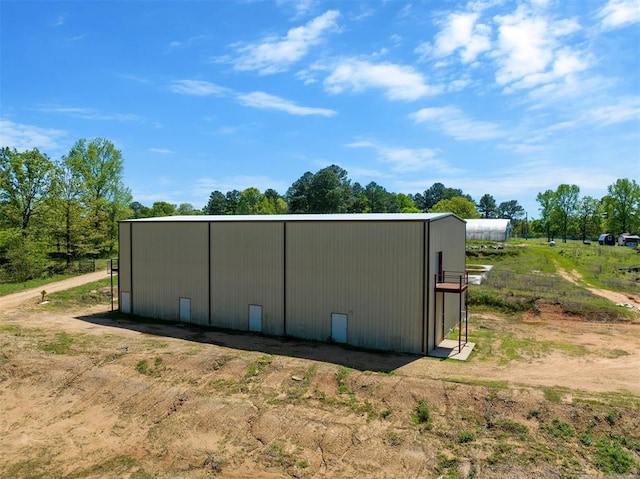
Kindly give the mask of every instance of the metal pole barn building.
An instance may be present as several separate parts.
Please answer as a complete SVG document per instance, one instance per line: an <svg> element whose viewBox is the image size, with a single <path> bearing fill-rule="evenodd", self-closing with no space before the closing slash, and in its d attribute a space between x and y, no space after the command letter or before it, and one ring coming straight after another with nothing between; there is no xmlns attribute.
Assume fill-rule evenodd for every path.
<svg viewBox="0 0 640 479"><path fill-rule="evenodd" d="M322 341L332 341L370 349L422 354L430 354L452 328L466 320L465 221L450 213L434 214L267 215L263 216L178 216L128 220L119 222L119 261L118 290L120 311L144 317L187 322L207 326Z"/></svg>

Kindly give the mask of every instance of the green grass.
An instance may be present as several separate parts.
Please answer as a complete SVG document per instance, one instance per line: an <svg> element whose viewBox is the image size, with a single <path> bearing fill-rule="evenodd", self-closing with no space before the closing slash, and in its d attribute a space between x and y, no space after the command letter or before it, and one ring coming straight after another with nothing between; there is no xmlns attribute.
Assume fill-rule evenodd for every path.
<svg viewBox="0 0 640 479"><path fill-rule="evenodd" d="M42 341L38 343L38 348L43 351L50 353L62 355L63 354L69 354L71 345L75 342L74 338L67 333L63 331L56 334L55 341Z"/></svg>
<svg viewBox="0 0 640 479"><path fill-rule="evenodd" d="M66 290L53 293L47 295L47 299L49 303L47 307L55 309L63 309L72 306L79 306L103 304L109 304L111 301L110 292L105 289L110 287L110 278L107 277L101 280Z"/></svg>
<svg viewBox="0 0 640 479"><path fill-rule="evenodd" d="M21 292L28 289L37 288L41 287L53 282L59 281L84 274L76 271L69 271L63 273L47 275L46 277L29 280L28 281L15 283L11 282L0 282L0 296ZM96 259L96 271L105 270L109 267L109 259Z"/></svg>
<svg viewBox="0 0 640 479"><path fill-rule="evenodd" d="M471 286L469 294L469 304L475 311L496 310L514 314L526 311L537 312L537 305L541 302L560 304L567 313L579 315L593 321L608 321L629 320L634 314L592 293L587 288L591 286L631 293L637 291L636 276L618 269L639 264L640 260L632 248L610 247L595 245L583 245L581 241L570 241L551 248L541 240L530 240L525 243L509 243L504 250L468 250L467 255L469 263L475 262L494 265L483 284ZM583 277L583 281L575 285L556 274L559 267L569 272L576 271ZM485 255L478 259L479 254Z"/></svg>

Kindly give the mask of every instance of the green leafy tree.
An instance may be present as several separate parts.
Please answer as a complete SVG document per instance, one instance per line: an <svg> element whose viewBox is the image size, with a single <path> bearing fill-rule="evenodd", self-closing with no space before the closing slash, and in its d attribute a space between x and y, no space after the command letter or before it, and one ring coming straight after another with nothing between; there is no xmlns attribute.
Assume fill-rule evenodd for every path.
<svg viewBox="0 0 640 479"><path fill-rule="evenodd" d="M593 238L599 235L601 224L600 202L596 199L590 196L586 196L581 199L576 213L577 227L582 240L584 241L589 238Z"/></svg>
<svg viewBox="0 0 640 479"><path fill-rule="evenodd" d="M82 202L85 208L91 231L91 240L95 254L101 255L114 252L117 242L117 221L131 215L128 206L131 201L131 195L129 189L125 187L122 180L123 170L123 162L121 153L109 140L97 138L88 142L84 139L78 140L72 148L66 158L72 171L80 178L82 187Z"/></svg>
<svg viewBox="0 0 640 479"><path fill-rule="evenodd" d="M203 210L205 214L210 215L223 215L227 213L227 197L220 191L216 190L211 193L207 204Z"/></svg>
<svg viewBox="0 0 640 479"><path fill-rule="evenodd" d="M493 196L489 194L484 194L478 203L477 208L481 214L483 218L495 218L497 210L496 202Z"/></svg>
<svg viewBox="0 0 640 479"><path fill-rule="evenodd" d="M256 187L251 187L246 189L241 193L237 209L237 214L248 215L258 214L258 206L265 196Z"/></svg>
<svg viewBox="0 0 640 479"><path fill-rule="evenodd" d="M563 242L566 243L571 219L572 219L578 210L580 189L577 185L561 184L558 187L555 193L553 203L553 208L557 216L559 223L560 231L562 235Z"/></svg>
<svg viewBox="0 0 640 479"><path fill-rule="evenodd" d="M176 211L177 214L187 216L200 215L201 213L200 211L195 209L193 205L190 203L180 203Z"/></svg>
<svg viewBox="0 0 640 479"><path fill-rule="evenodd" d="M459 196L449 199L445 199L441 200L429 210L429 212L438 213L451 212L464 219L471 219L480 218L480 214L477 210L474 202L464 197Z"/></svg>
<svg viewBox="0 0 640 479"><path fill-rule="evenodd" d="M349 179L345 170L335 164L320 170L315 174L307 172L288 189L286 196L290 213L344 213L353 211L354 196Z"/></svg>
<svg viewBox="0 0 640 479"><path fill-rule="evenodd" d="M634 180L625 178L616 180L616 182L608 186L608 195L603 198L603 207L606 214L606 222L608 231L613 234L630 233L640 233L640 185Z"/></svg>
<svg viewBox="0 0 640 479"><path fill-rule="evenodd" d="M425 190L423 194L418 193L414 197L414 201L417 207L424 211L431 211L434 206L441 201L447 199L451 199L457 197L462 197L470 201L474 201L471 196L464 194L460 189L444 187L446 186L439 182L435 182L429 189Z"/></svg>
<svg viewBox="0 0 640 479"><path fill-rule="evenodd" d="M554 238L555 228L554 206L555 202L555 192L551 190L546 190L546 191L537 195L536 200L540 205L541 219L533 226L535 230L539 232L539 228L546 232L547 241L551 241Z"/></svg>
<svg viewBox="0 0 640 479"><path fill-rule="evenodd" d="M404 213L420 213L421 211L414 203L410 195L402 194L404 193L400 193L396 195L396 199L398 207L399 212Z"/></svg>
<svg viewBox="0 0 640 479"><path fill-rule="evenodd" d="M150 217L161 217L172 216L176 214L176 205L163 201L158 201L153 203L151 209L150 213Z"/></svg>
<svg viewBox="0 0 640 479"><path fill-rule="evenodd" d="M226 192L226 209L225 214L233 215L237 214L238 205L240 200L241 192L236 189Z"/></svg>
<svg viewBox="0 0 640 479"><path fill-rule="evenodd" d="M78 172L72 168L67 158L63 157L62 162L56 166L53 187L53 194L50 200L52 214L50 220L50 227L58 252L64 252L66 259L67 267L69 267L74 259L87 253L90 249L87 243L87 234L88 228L85 210L82 203L82 185Z"/></svg>
<svg viewBox="0 0 640 479"><path fill-rule="evenodd" d="M518 204L517 200L511 200L500 203L497 208L497 213L498 217L513 220L518 220L522 218L525 214L524 208Z"/></svg>
<svg viewBox="0 0 640 479"><path fill-rule="evenodd" d="M54 174L54 165L45 154L41 153L36 149L19 153L16 149L2 148L0 152L0 212L2 213L0 221L5 227L18 228L25 237L30 227L35 219L41 215L51 190L52 181Z"/></svg>
<svg viewBox="0 0 640 479"><path fill-rule="evenodd" d="M364 195L366 199L366 206L364 212L371 213L384 213L392 211L393 207L391 203L396 201L389 192L383 187L374 182L370 182L364 189Z"/></svg>
<svg viewBox="0 0 640 479"><path fill-rule="evenodd" d="M15 149L4 148L0 149L0 224L1 228L0 243L0 252L5 262L4 271L9 281L23 281L37 277L46 269L48 262L46 255L46 230L48 209L47 204L51 195L54 172L54 165L47 156L34 149L29 151L19 152Z"/></svg>

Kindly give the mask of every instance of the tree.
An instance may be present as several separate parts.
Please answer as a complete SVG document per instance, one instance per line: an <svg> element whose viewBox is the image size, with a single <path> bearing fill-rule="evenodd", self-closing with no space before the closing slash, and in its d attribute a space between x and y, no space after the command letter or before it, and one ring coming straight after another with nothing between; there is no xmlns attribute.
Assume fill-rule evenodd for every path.
<svg viewBox="0 0 640 479"><path fill-rule="evenodd" d="M16 149L2 148L0 152L0 211L2 215L0 221L8 227L18 228L25 237L33 220L42 213L46 201L51 191L52 180L54 172L54 166L47 156L35 149L19 153Z"/></svg>
<svg viewBox="0 0 640 479"><path fill-rule="evenodd" d="M480 213L477 211L475 203L467 198L459 196L448 199L441 200L428 211L434 213L438 212L442 213L447 212L451 212L462 218L471 219L480 218Z"/></svg>
<svg viewBox="0 0 640 479"><path fill-rule="evenodd" d="M226 214L227 210L227 199L225 195L220 191L216 190L211 193L207 204L203 210L205 214L210 215L222 215Z"/></svg>
<svg viewBox="0 0 640 479"><path fill-rule="evenodd" d="M84 139L78 140L74 145L65 159L73 171L80 179L82 187L82 202L87 210L87 215L92 231L92 241L95 253L99 255L112 252L115 248L117 240L117 221L126 218L129 212L128 205L131 201L130 191L124 185L122 180L123 170L123 162L121 152L108 140L97 138L88 142Z"/></svg>
<svg viewBox="0 0 640 479"><path fill-rule="evenodd" d="M366 199L366 203L365 212L370 213L376 213L391 212L391 194L383 187L374 182L370 182L364 189L364 195Z"/></svg>
<svg viewBox="0 0 640 479"><path fill-rule="evenodd" d="M541 219L535 226L541 226L547 234L547 241L551 241L553 239L554 227L554 209L555 193L551 190L547 190L543 193L538 193L536 200L540 205Z"/></svg>
<svg viewBox="0 0 640 479"><path fill-rule="evenodd" d="M426 212L431 210L433 206L442 200L449 199L456 197L462 197L470 201L474 201L470 196L465 194L459 189L445 187L443 183L435 182L429 189L425 190L423 194L417 193L413 198L417 207Z"/></svg>
<svg viewBox="0 0 640 479"><path fill-rule="evenodd" d="M258 214L258 206L261 201L264 197L260 191L260 190L254 187L251 187L246 189L241 193L237 209L237 214L241 214L245 215L252 214Z"/></svg>
<svg viewBox="0 0 640 479"><path fill-rule="evenodd" d="M54 170L54 166L47 156L35 149L19 153L16 149L2 148L0 152L0 226L4 226L0 240L3 259L7 262L3 269L8 273L8 279L15 281L24 281L38 276L45 270L47 262L45 237L46 225L45 210L51 193Z"/></svg>
<svg viewBox="0 0 640 479"><path fill-rule="evenodd" d="M497 208L497 213L500 218L504 218L512 220L519 220L524 216L525 212L523 207L518 204L517 200L510 200L505 202L501 202Z"/></svg>
<svg viewBox="0 0 640 479"><path fill-rule="evenodd" d="M145 207L142 204L137 201L136 201L129 203L129 207L133 212L133 218L136 219L141 217L140 212L141 214L141 210Z"/></svg>
<svg viewBox="0 0 640 479"><path fill-rule="evenodd" d="M195 209L192 204L188 203L181 203L178 207L176 211L177 214L180 215L188 216L195 215L200 215L201 213L200 211Z"/></svg>
<svg viewBox="0 0 640 479"><path fill-rule="evenodd" d="M288 189L286 196L290 213L344 213L352 211L355 200L351 186L345 170L336 165L332 165L318 171L315 175L308 171Z"/></svg>
<svg viewBox="0 0 640 479"><path fill-rule="evenodd" d="M419 213L422 211L418 208L417 208L410 196L402 193L396 194L396 199L399 211L399 212L404 213Z"/></svg>
<svg viewBox="0 0 640 479"><path fill-rule="evenodd" d="M603 205L607 218L607 227L610 233L616 234L627 233L636 233L640 232L640 187L635 180L630 180L626 178L616 180L616 182L608 186L608 195L603 198Z"/></svg>
<svg viewBox="0 0 640 479"><path fill-rule="evenodd" d="M226 192L226 209L225 214L233 215L237 214L237 209L239 204L241 192L236 189Z"/></svg>
<svg viewBox="0 0 640 479"><path fill-rule="evenodd" d="M82 204L82 187L81 180L77 171L73 169L67 158L63 157L62 162L56 166L53 187L53 194L51 200L51 209L54 213L51 223L51 230L59 252L62 250L65 254L67 267L69 267L75 258L84 254L89 250L87 242L87 227L85 210Z"/></svg>
<svg viewBox="0 0 640 479"><path fill-rule="evenodd" d="M579 203L577 211L577 225L583 242L589 237L593 237L598 236L601 221L600 208L600 202L594 198L586 195Z"/></svg>
<svg viewBox="0 0 640 479"><path fill-rule="evenodd" d="M477 206L478 211L480 212L483 218L494 218L497 210L496 206L496 202L493 196L489 194L484 194L481 198Z"/></svg>
<svg viewBox="0 0 640 479"><path fill-rule="evenodd" d="M163 201L159 201L153 203L150 214L150 217L161 217L172 216L176 214L176 205Z"/></svg>
<svg viewBox="0 0 640 479"><path fill-rule="evenodd" d="M562 236L563 242L567 242L567 233L569 228L570 220L575 214L577 210L579 202L579 194L580 188L576 185L562 184L558 186L554 196L553 207L558 216L560 229Z"/></svg>

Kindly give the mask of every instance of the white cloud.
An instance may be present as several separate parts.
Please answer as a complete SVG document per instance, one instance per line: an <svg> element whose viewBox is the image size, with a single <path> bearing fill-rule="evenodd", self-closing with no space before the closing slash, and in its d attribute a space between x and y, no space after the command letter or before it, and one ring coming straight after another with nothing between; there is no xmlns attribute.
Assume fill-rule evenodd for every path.
<svg viewBox="0 0 640 479"><path fill-rule="evenodd" d="M171 91L176 93L199 96L207 96L209 95L222 96L228 93L228 89L207 81L193 80L178 80L171 83Z"/></svg>
<svg viewBox="0 0 640 479"><path fill-rule="evenodd" d="M294 115L306 116L311 115L316 115L329 117L333 116L337 113L330 109L299 106L292 102L283 98L262 92L253 92L251 93L238 95L237 98L243 105L260 109L269 109L281 111Z"/></svg>
<svg viewBox="0 0 640 479"><path fill-rule="evenodd" d="M44 106L38 109L39 111L47 113L54 113L63 114L88 120L114 121L127 122L138 121L141 119L138 115L127 113L103 113L97 110L91 108L79 107L49 106Z"/></svg>
<svg viewBox="0 0 640 479"><path fill-rule="evenodd" d="M43 128L35 126L16 123L9 120L0 118L0 145L3 147L15 148L21 151L37 148L45 150L54 150L60 148L59 142L63 137L67 136L67 132L57 129Z"/></svg>
<svg viewBox="0 0 640 479"><path fill-rule="evenodd" d="M588 111L583 115L583 119L600 125L609 125L623 123L629 121L640 121L640 96L626 97L618 99L617 103L594 108Z"/></svg>
<svg viewBox="0 0 640 479"><path fill-rule="evenodd" d="M603 27L609 29L624 27L636 23L640 23L640 0L611 0L600 10L599 15L601 19Z"/></svg>
<svg viewBox="0 0 640 479"><path fill-rule="evenodd" d="M426 43L422 44L416 48L416 53L428 56L434 56L437 58L442 58L450 55L456 51L460 51L460 57L463 63L469 63L475 61L479 54L490 49L491 45L491 30L490 26L478 22L479 13L475 12L466 12L464 13L451 13L442 24L442 28L435 38L435 44Z"/></svg>
<svg viewBox="0 0 640 479"><path fill-rule="evenodd" d="M562 41L562 37L571 35L581 28L575 20L567 19L557 21L540 11L534 11L520 4L513 14L494 17L498 25L498 48L494 53L497 65L496 82L500 85L512 88L530 88L559 80L588 68L587 55L570 47Z"/></svg>
<svg viewBox="0 0 640 479"><path fill-rule="evenodd" d="M207 38L207 36L203 35L198 35L189 38L185 40L174 40L169 43L169 48L174 49L187 48L192 46L198 43Z"/></svg>
<svg viewBox="0 0 640 479"><path fill-rule="evenodd" d="M373 142L369 141L356 141L345 146L352 148L369 148L374 150L377 154L380 162L392 165L392 171L399 173L409 173L423 170L428 168L432 171L443 173L452 173L459 170L452 167L445 162L437 158L437 151L429 148L413 148L391 147Z"/></svg>
<svg viewBox="0 0 640 479"><path fill-rule="evenodd" d="M168 149L162 148L149 148L149 151L153 153L164 154L168 154L172 153L172 151Z"/></svg>
<svg viewBox="0 0 640 479"><path fill-rule="evenodd" d="M456 107L448 106L449 107L431 108L424 108L410 115L410 118L417 123L423 123L432 128L440 131L447 135L459 140L487 140L501 138L505 137L505 132L501 125L491 122L476 121L469 118L460 110Z"/></svg>
<svg viewBox="0 0 640 479"><path fill-rule="evenodd" d="M256 70L263 74L271 74L284 71L292 64L305 57L311 47L321 43L324 33L337 30L337 20L340 13L334 10L330 10L315 18L303 26L290 29L285 37L269 37L259 43L237 47L240 55L235 61L235 69L243 71Z"/></svg>
<svg viewBox="0 0 640 479"><path fill-rule="evenodd" d="M329 75L324 81L324 85L327 91L335 94L347 91L361 92L370 88L384 89L386 97L393 100L413 101L438 92L435 87L428 85L424 76L412 67L390 63L383 63L375 64L364 60L352 59L346 59L333 66Z"/></svg>

